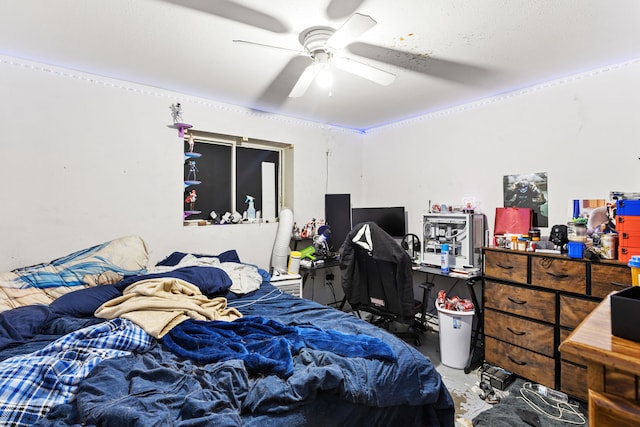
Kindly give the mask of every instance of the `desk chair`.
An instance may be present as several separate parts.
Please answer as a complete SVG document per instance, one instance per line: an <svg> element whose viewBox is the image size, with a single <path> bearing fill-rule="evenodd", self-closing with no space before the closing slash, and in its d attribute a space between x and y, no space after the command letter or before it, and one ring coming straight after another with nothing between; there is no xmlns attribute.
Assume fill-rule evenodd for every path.
<svg viewBox="0 0 640 427"><path fill-rule="evenodd" d="M415 319L417 308L414 300L413 289L412 263L409 256L399 243L373 222L366 222L357 225L349 233L340 250L340 262L342 286L347 300L355 312L361 317L361 310L370 314L367 320L405 339L412 339L416 347L420 345L419 333L414 329L421 327Z"/></svg>

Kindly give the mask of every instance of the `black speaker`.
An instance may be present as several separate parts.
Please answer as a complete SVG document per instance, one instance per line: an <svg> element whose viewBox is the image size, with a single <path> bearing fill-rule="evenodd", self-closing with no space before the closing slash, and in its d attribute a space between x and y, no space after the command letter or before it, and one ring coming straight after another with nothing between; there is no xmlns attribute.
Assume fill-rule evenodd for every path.
<svg viewBox="0 0 640 427"><path fill-rule="evenodd" d="M325 194L325 220L331 230L331 234L328 241L330 252L338 252L341 246L351 229L351 211L350 194Z"/></svg>

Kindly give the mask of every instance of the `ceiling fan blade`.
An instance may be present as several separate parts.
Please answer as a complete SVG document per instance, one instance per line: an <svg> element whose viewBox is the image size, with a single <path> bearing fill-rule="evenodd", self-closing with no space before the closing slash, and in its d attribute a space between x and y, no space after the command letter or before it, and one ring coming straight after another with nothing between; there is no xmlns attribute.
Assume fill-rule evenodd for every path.
<svg viewBox="0 0 640 427"><path fill-rule="evenodd" d="M413 71L447 80L465 84L476 84L481 85L486 83L487 79L493 79L500 78L500 73L495 70L491 70L480 66L442 59L429 56L425 54L420 54L393 49L360 42L349 45L348 51L359 56Z"/></svg>
<svg viewBox="0 0 640 427"><path fill-rule="evenodd" d="M328 18L333 19L337 19L344 18L354 13L362 4L365 0L331 0L326 10L326 14Z"/></svg>
<svg viewBox="0 0 640 427"><path fill-rule="evenodd" d="M269 48L274 49L287 51L302 55L306 55L306 54L303 50L297 49L292 49L284 47L273 45L264 44L256 42L243 40L239 39L235 39L231 42L238 43L252 45L256 46Z"/></svg>
<svg viewBox="0 0 640 427"><path fill-rule="evenodd" d="M355 13L339 28L335 31L327 41L326 45L333 49L341 49L354 41L363 34L378 23L370 16L357 13Z"/></svg>
<svg viewBox="0 0 640 427"><path fill-rule="evenodd" d="M316 64L312 64L307 66L299 78L289 95L289 97L300 97L304 95L311 84L315 78L319 71L319 67L316 66Z"/></svg>
<svg viewBox="0 0 640 427"><path fill-rule="evenodd" d="M283 22L276 18L263 12L239 4L233 1L227 0L206 1L198 0L164 0L164 1L188 8L215 15L227 19L239 22L276 33L286 33L290 30Z"/></svg>
<svg viewBox="0 0 640 427"><path fill-rule="evenodd" d="M397 75L378 68L355 60L343 57L334 58L334 65L338 68L364 78L381 85L386 86L392 83L395 79Z"/></svg>
<svg viewBox="0 0 640 427"><path fill-rule="evenodd" d="M293 87L306 68L311 62L311 58L307 56L293 56L266 88L256 101L256 109L264 111L277 111L286 101Z"/></svg>

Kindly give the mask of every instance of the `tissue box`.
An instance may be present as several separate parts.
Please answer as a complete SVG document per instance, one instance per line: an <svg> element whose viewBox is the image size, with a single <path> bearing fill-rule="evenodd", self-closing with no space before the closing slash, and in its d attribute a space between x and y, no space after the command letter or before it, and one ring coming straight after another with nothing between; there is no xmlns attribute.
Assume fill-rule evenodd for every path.
<svg viewBox="0 0 640 427"><path fill-rule="evenodd" d="M610 299L611 317L611 333L615 336L635 341L640 341L640 328L639 324L640 316L640 286L633 286L611 295Z"/></svg>

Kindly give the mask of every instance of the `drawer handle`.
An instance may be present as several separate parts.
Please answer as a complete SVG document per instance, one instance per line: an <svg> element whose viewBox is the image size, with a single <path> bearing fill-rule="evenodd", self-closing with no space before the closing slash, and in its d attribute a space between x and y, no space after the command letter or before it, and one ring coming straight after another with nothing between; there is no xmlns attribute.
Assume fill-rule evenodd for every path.
<svg viewBox="0 0 640 427"><path fill-rule="evenodd" d="M556 274L551 272L547 272L545 273L555 278L560 279L568 278L569 276L570 275L562 274Z"/></svg>
<svg viewBox="0 0 640 427"><path fill-rule="evenodd" d="M521 305L526 304L527 301L518 300L514 299L511 297L507 297L509 301L513 302L515 304Z"/></svg>
<svg viewBox="0 0 640 427"><path fill-rule="evenodd" d="M518 361L514 359L509 355L507 355L508 359L512 361L514 363L518 365L523 366L527 364L528 363L524 362Z"/></svg>
<svg viewBox="0 0 640 427"><path fill-rule="evenodd" d="M507 331L508 329L512 334L516 335L521 336L526 334L526 332L520 331L515 331L509 327L507 327Z"/></svg>
<svg viewBox="0 0 640 427"><path fill-rule="evenodd" d="M499 267L506 270L512 269L515 267L511 266L507 266L497 263L499 264L495 264Z"/></svg>

